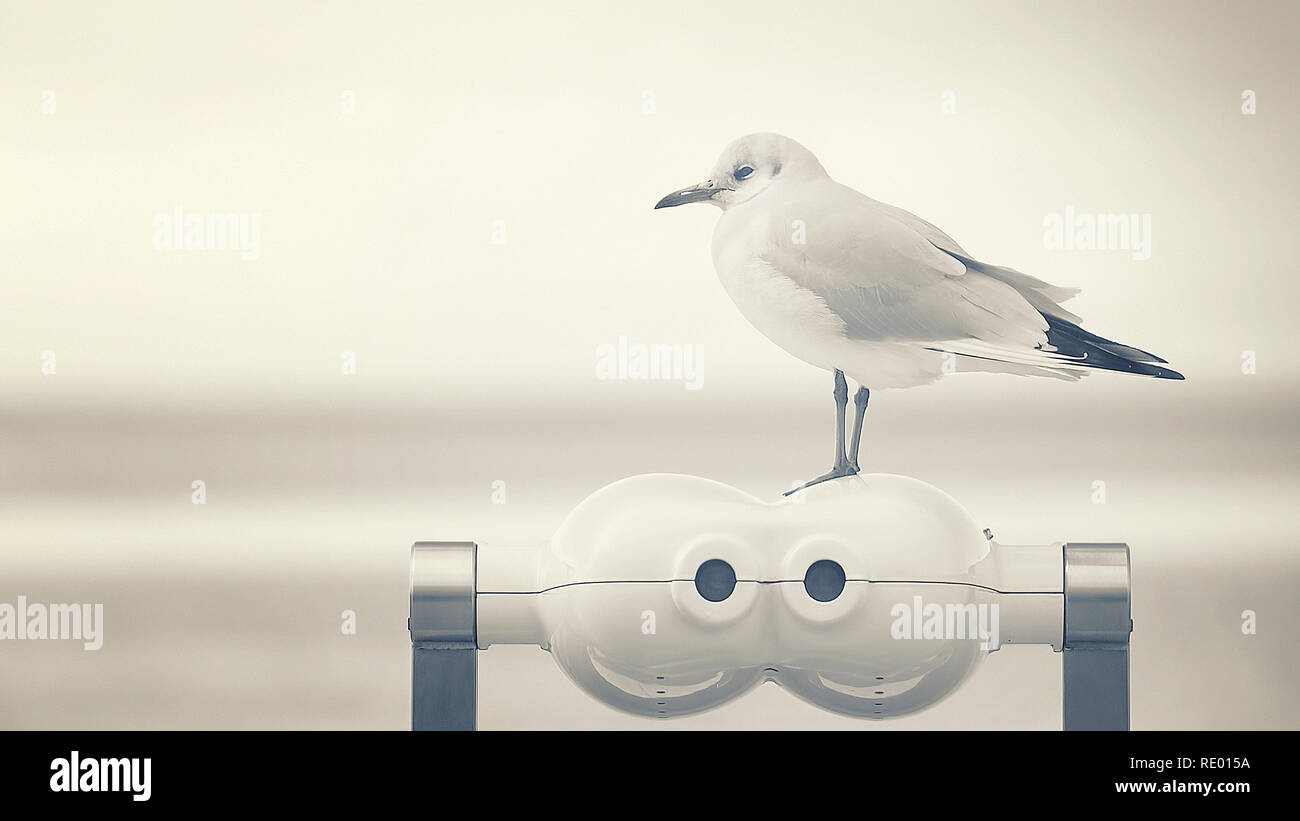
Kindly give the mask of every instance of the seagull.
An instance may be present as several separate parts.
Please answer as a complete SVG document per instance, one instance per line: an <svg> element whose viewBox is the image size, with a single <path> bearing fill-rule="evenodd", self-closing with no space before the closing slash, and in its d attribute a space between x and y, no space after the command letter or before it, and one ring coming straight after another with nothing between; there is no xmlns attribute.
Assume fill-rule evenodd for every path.
<svg viewBox="0 0 1300 821"><path fill-rule="evenodd" d="M724 289L751 324L789 354L833 373L837 425L833 468L796 489L857 474L863 422L871 390L925 385L955 371L984 371L1077 380L1091 368L1165 379L1184 379L1157 355L1098 336L1081 327L1082 319L1059 304L1079 293L1009 268L980 262L937 227L907 211L870 198L832 179L813 153L793 139L773 133L756 133L734 140L725 148L707 180L664 196L654 209L706 202L723 210L712 237L713 262ZM851 443L846 453L845 434L848 391L846 376L857 382Z"/></svg>

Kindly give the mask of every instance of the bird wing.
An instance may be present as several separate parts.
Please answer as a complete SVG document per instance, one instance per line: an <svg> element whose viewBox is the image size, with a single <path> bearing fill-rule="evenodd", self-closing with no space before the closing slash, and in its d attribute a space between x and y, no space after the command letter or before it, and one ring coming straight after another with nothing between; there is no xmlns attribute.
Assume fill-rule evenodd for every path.
<svg viewBox="0 0 1300 821"><path fill-rule="evenodd" d="M852 338L876 341L930 342L976 340L984 356L990 347L1023 355L1047 344L1048 323L1042 314L1014 286L984 272L936 244L923 230L959 249L937 229L909 224L879 203L829 179L801 186L777 201L775 242L764 251L763 260L804 288L818 295L845 323L845 333ZM796 226L796 231L785 230L783 224Z"/></svg>
<svg viewBox="0 0 1300 821"><path fill-rule="evenodd" d="M968 268L972 268L1014 287L1034 308L1047 315L1059 317L1076 324L1082 321L1079 316L1063 308L1059 303L1067 300L1081 292L1078 288L1057 286L1011 268L981 262L973 258L954 240L944 232L929 222L903 209L875 200L870 200L879 210L916 232L936 247L960 261Z"/></svg>
<svg viewBox="0 0 1300 821"><path fill-rule="evenodd" d="M1141 349L1104 338L1079 327L1082 319L1058 304L1078 294L1080 289L1056 286L1011 268L984 263L974 259L949 236L932 224L900 208L873 200L869 200L877 209L918 233L937 248L963 263L966 269L993 278L1014 288L1048 323L1047 344L1032 352L1009 350L981 339L947 340L941 349L983 361L979 369L992 369L992 362L1016 363L1013 367L1029 366L1033 371L1063 378L1077 378L1081 373L1074 366L1120 371L1167 379L1184 379L1178 372L1158 366L1168 363L1164 359Z"/></svg>

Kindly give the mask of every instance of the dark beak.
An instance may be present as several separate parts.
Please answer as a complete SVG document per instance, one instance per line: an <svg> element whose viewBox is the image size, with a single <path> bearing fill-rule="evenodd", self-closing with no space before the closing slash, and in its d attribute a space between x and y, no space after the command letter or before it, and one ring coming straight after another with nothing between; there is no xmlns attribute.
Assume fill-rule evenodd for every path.
<svg viewBox="0 0 1300 821"><path fill-rule="evenodd" d="M676 191L662 198L653 208L658 209L679 206L685 204L710 200L720 189L714 186L712 182L707 181L697 185Z"/></svg>

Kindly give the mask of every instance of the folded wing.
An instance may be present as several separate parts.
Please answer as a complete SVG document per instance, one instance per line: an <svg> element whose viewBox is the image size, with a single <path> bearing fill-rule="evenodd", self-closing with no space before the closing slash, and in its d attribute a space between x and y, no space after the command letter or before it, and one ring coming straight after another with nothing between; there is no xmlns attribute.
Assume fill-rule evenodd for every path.
<svg viewBox="0 0 1300 821"><path fill-rule="evenodd" d="M1175 372L1154 366L1165 361L1145 351L1100 337L1079 327L1080 318L1059 305L1078 290L1059 287L1013 269L978 262L940 229L901 209L880 203L826 178L782 199L781 212L770 216L793 227L790 232L776 231L777 241L762 255L766 262L821 299L843 321L847 337L882 342L914 342L929 348L975 359L1009 363L1032 369L1103 368L1166 378L1183 378Z"/></svg>
<svg viewBox="0 0 1300 821"><path fill-rule="evenodd" d="M863 340L930 342L953 339L973 339L997 345L1032 350L1047 343L1048 324L1042 313L1012 285L987 274L941 247L876 202L828 179L784 198L777 219L804 226L804 232L775 232L779 239L764 255L765 260L792 280L821 297L830 309L844 320L847 335ZM941 239L943 235L931 226L929 230Z"/></svg>

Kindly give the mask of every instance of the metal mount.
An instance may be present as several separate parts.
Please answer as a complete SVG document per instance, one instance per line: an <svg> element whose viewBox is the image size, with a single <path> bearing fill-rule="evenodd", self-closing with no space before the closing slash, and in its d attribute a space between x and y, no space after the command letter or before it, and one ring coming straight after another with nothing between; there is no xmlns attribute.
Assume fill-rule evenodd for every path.
<svg viewBox="0 0 1300 821"><path fill-rule="evenodd" d="M1128 730L1130 726L1129 705L1129 647L1131 628L1131 572L1129 550L1127 544L1068 543L1063 546L1064 597L1063 676L1063 729L1067 731L1088 730Z"/></svg>
<svg viewBox="0 0 1300 821"><path fill-rule="evenodd" d="M412 695L412 730L472 730L476 729L477 693L476 596L477 546L471 542L418 542L413 546L411 558L409 631L411 635L413 658Z"/></svg>

